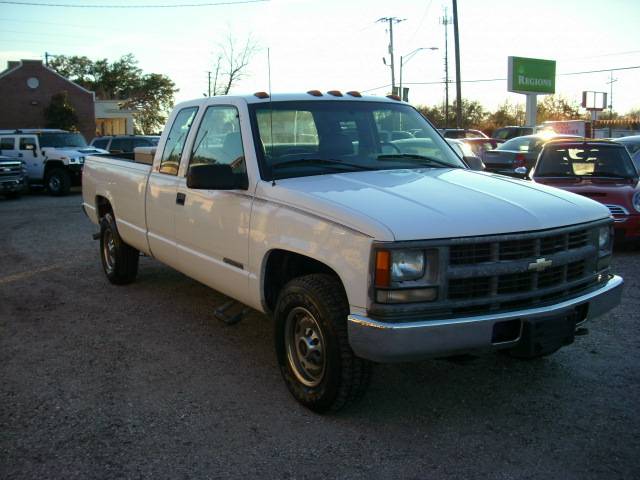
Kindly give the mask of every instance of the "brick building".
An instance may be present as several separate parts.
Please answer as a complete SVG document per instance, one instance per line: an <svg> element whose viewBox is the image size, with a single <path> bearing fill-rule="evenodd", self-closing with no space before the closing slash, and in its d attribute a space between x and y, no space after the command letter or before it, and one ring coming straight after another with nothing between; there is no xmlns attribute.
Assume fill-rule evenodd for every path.
<svg viewBox="0 0 640 480"><path fill-rule="evenodd" d="M49 105L53 95L67 91L68 101L72 105L79 120L79 130L89 142L95 135L96 129L94 93L82 87L62 76L53 70L43 65L41 60L8 61L8 68L0 73L0 129L27 128L44 128L46 124L44 109Z"/></svg>

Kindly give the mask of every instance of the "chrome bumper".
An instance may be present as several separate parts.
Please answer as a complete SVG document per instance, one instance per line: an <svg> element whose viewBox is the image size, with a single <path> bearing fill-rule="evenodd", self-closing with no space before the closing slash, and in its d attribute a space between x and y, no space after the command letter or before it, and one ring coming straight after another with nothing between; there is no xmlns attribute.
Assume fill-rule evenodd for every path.
<svg viewBox="0 0 640 480"><path fill-rule="evenodd" d="M381 322L359 315L348 315L348 332L350 344L355 354L363 358L379 362L393 362L432 357L441 357L479 350L514 346L521 340L519 336L507 342L493 342L495 324L511 320L528 320L562 314L587 304L586 320L593 319L609 311L620 303L624 280L618 276L612 276L601 288L587 294L549 306L495 314L460 318L399 323Z"/></svg>

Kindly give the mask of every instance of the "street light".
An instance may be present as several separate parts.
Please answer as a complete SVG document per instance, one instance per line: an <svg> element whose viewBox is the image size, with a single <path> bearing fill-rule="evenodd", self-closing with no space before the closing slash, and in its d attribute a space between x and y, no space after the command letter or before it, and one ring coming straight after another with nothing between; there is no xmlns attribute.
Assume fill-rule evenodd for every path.
<svg viewBox="0 0 640 480"><path fill-rule="evenodd" d="M400 57L399 88L400 98L404 100L403 95L403 85L402 81L403 75L402 76L403 67L404 63L407 63L414 55L420 51L425 50L438 50L438 47L420 47L405 55Z"/></svg>

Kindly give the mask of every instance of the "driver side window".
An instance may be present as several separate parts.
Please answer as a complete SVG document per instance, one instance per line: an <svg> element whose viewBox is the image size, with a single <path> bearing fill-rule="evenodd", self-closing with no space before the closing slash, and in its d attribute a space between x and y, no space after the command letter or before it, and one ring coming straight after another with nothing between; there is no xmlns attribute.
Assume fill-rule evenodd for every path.
<svg viewBox="0 0 640 480"><path fill-rule="evenodd" d="M190 160L189 166L208 164L229 165L234 174L246 174L246 168L237 108L230 106L212 106L207 108L198 130Z"/></svg>

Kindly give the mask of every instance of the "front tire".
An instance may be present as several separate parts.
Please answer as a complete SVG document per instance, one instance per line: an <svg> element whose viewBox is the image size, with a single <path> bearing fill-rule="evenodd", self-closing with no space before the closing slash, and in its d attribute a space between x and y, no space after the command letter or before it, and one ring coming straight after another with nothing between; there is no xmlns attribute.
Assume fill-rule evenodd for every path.
<svg viewBox="0 0 640 480"><path fill-rule="evenodd" d="M71 179L69 173L65 170L61 168L55 168L48 173L46 181L46 186L49 192L53 196L61 196L66 195L69 193L71 186Z"/></svg>
<svg viewBox="0 0 640 480"><path fill-rule="evenodd" d="M109 281L114 284L118 285L122 285L130 283L134 281L137 275L139 259L139 251L123 242L119 235L114 217L112 213L106 213L100 220L101 231L100 240L100 250L103 269Z"/></svg>
<svg viewBox="0 0 640 480"><path fill-rule="evenodd" d="M279 296L275 312L275 337L278 362L285 383L296 400L306 407L318 413L338 410L362 397L368 386L371 374L371 363L356 356L349 345L347 330L348 303L344 291L337 278L324 274L311 274L291 280L284 288Z"/></svg>

